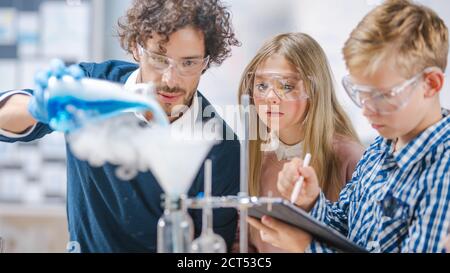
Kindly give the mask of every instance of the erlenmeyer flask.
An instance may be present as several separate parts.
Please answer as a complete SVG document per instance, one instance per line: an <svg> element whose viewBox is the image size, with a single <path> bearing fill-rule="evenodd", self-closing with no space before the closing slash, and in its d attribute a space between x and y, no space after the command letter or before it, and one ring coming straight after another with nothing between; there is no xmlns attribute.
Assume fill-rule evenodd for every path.
<svg viewBox="0 0 450 273"><path fill-rule="evenodd" d="M0 238L0 255L2 252L3 254L5 250L4 246L5 248L4 244L4 240L1 236Z"/></svg>
<svg viewBox="0 0 450 273"><path fill-rule="evenodd" d="M185 207L181 207L182 199L173 199L168 196L164 197L165 208L164 213L158 221L157 230L157 253L189 253L194 233L193 222Z"/></svg>
<svg viewBox="0 0 450 273"><path fill-rule="evenodd" d="M191 251L194 253L225 253L227 250L226 242L224 240L221 236L214 233L213 228L213 211L209 202L211 196L212 180L212 171L211 160L207 159L205 163L205 183L204 187L206 204L202 212L202 231L200 236L192 242Z"/></svg>
<svg viewBox="0 0 450 273"><path fill-rule="evenodd" d="M152 84L137 84L133 86L132 90L125 90L123 85L103 80L86 78L80 80L76 80L69 76L64 76L62 79L50 78L48 84L46 101L49 115L49 124L52 129L64 132L71 132L81 127L86 123L114 116L123 112L146 111L152 112L154 118L154 122L161 124L168 125L169 123L166 115L156 100L151 94Z"/></svg>

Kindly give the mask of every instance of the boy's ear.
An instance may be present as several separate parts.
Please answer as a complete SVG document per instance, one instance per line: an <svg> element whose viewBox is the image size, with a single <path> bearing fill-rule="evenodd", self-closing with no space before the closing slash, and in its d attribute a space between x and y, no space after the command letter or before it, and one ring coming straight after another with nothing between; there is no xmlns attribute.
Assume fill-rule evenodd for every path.
<svg viewBox="0 0 450 273"><path fill-rule="evenodd" d="M427 97L431 97L439 93L441 90L444 84L444 74L440 71L430 71L432 72L425 73L425 82L427 86L427 88L425 92L425 96Z"/></svg>

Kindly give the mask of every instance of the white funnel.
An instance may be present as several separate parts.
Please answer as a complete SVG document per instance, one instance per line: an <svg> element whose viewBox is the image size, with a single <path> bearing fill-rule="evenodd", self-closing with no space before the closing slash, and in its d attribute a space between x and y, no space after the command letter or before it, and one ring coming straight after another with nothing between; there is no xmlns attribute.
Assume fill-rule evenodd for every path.
<svg viewBox="0 0 450 273"><path fill-rule="evenodd" d="M190 132L189 133L178 130L173 126L168 128L158 128L158 130L150 130L152 135L149 139L155 145L152 153L148 153L144 161L149 163L148 166L160 184L167 196L173 199L177 199L182 195L187 193L206 157L213 146L218 143L218 139L210 136L206 137L200 131Z"/></svg>

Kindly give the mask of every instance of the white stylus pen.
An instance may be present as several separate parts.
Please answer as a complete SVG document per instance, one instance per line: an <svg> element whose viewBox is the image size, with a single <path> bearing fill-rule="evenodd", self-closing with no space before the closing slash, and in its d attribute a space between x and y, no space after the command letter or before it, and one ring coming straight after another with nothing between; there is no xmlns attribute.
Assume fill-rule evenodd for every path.
<svg viewBox="0 0 450 273"><path fill-rule="evenodd" d="M295 203L295 202L297 199L301 189L304 181L304 177L302 176L300 176L298 180L296 182L290 199L291 203ZM309 165L311 158L311 154L309 153L307 153L304 159L303 163L303 167L307 167Z"/></svg>

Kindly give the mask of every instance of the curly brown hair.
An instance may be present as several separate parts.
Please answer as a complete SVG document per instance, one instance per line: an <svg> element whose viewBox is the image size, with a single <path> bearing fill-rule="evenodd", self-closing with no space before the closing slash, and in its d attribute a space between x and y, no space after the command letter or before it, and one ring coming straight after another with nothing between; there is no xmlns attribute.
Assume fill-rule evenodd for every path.
<svg viewBox="0 0 450 273"><path fill-rule="evenodd" d="M240 42L235 37L231 21L231 14L225 5L218 0L135 0L125 16L118 20L120 43L123 49L132 54L137 42L144 45L146 40L151 38L154 33L163 37L159 45L162 52L165 52L164 44L168 42L170 35L180 29L187 26L192 26L201 30L205 37L205 41L206 55L210 55L210 64L216 65L220 65L225 59L231 55L231 46L240 46Z"/></svg>

